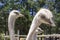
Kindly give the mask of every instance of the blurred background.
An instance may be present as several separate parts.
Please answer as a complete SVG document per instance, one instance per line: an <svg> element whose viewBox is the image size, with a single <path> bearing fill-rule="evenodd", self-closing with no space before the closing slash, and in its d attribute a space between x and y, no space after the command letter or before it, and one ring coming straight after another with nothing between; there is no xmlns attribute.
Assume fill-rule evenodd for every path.
<svg viewBox="0 0 60 40"><path fill-rule="evenodd" d="M24 14L25 16L25 18L19 18L16 20L15 27L15 33L17 34L19 30L19 34L22 35L27 35L28 31L30 27L31 22L36 13L38 12L40 8L44 8L49 9L51 10L54 16L55 24L56 22L56 27L51 27L47 25L43 24L42 24L40 28L44 30L44 33L42 34L60 34L59 30L60 32L60 0L0 0L0 35L6 34L4 35L9 35L8 26L8 18L9 12L15 9L21 12L21 14ZM1 39L0 40L2 40L4 39L0 36Z"/></svg>

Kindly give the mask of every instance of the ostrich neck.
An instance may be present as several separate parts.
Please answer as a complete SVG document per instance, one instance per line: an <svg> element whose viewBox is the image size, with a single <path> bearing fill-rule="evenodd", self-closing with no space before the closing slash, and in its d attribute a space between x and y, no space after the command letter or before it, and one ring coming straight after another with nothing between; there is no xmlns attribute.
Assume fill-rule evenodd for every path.
<svg viewBox="0 0 60 40"><path fill-rule="evenodd" d="M30 27L29 34L31 37L32 35L35 31L41 24L41 23L38 18L35 17L32 22L31 26ZM31 35L30 34L31 32Z"/></svg>
<svg viewBox="0 0 60 40"><path fill-rule="evenodd" d="M10 37L11 40L15 40L15 37L13 35L15 34L14 30L14 26L16 18L17 17L13 16L10 15L8 19L8 26Z"/></svg>
<svg viewBox="0 0 60 40"><path fill-rule="evenodd" d="M34 17L34 18L30 27L28 35L26 40L33 40L31 39L36 31L36 30L39 26L40 24L41 26L41 23L39 19L40 18Z"/></svg>
<svg viewBox="0 0 60 40"><path fill-rule="evenodd" d="M9 16L8 23L8 27L14 27L15 22L16 18L13 16Z"/></svg>
<svg viewBox="0 0 60 40"><path fill-rule="evenodd" d="M38 18L34 18L32 22L31 27L34 27L32 28L36 27L36 28L40 26L41 24L40 20Z"/></svg>

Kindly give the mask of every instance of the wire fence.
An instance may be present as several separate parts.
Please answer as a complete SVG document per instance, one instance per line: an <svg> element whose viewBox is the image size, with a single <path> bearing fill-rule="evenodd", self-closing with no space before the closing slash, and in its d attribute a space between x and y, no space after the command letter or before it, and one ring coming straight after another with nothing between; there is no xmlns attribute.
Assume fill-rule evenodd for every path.
<svg viewBox="0 0 60 40"><path fill-rule="evenodd" d="M60 34L52 34L50 35L37 35L37 40L60 40ZM25 40L27 35L14 35L16 38L16 40ZM4 40L9 40L6 38L9 38L9 35L5 35L4 38Z"/></svg>

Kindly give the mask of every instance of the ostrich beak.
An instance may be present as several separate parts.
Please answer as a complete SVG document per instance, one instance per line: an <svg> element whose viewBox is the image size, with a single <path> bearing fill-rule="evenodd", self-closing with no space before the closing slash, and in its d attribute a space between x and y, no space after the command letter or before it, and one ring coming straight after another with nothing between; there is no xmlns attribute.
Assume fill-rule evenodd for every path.
<svg viewBox="0 0 60 40"><path fill-rule="evenodd" d="M50 22L51 26L56 26L54 20L50 19Z"/></svg>
<svg viewBox="0 0 60 40"><path fill-rule="evenodd" d="M24 15L20 13L16 18L20 17L24 17Z"/></svg>
<svg viewBox="0 0 60 40"><path fill-rule="evenodd" d="M20 13L19 15L20 17L24 17L24 15Z"/></svg>

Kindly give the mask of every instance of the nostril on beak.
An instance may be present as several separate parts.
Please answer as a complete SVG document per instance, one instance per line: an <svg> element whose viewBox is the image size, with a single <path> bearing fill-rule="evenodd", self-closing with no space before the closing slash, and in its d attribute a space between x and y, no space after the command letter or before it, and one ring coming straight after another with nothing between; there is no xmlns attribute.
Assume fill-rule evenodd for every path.
<svg viewBox="0 0 60 40"><path fill-rule="evenodd" d="M52 24L50 21L48 22L51 24Z"/></svg>

